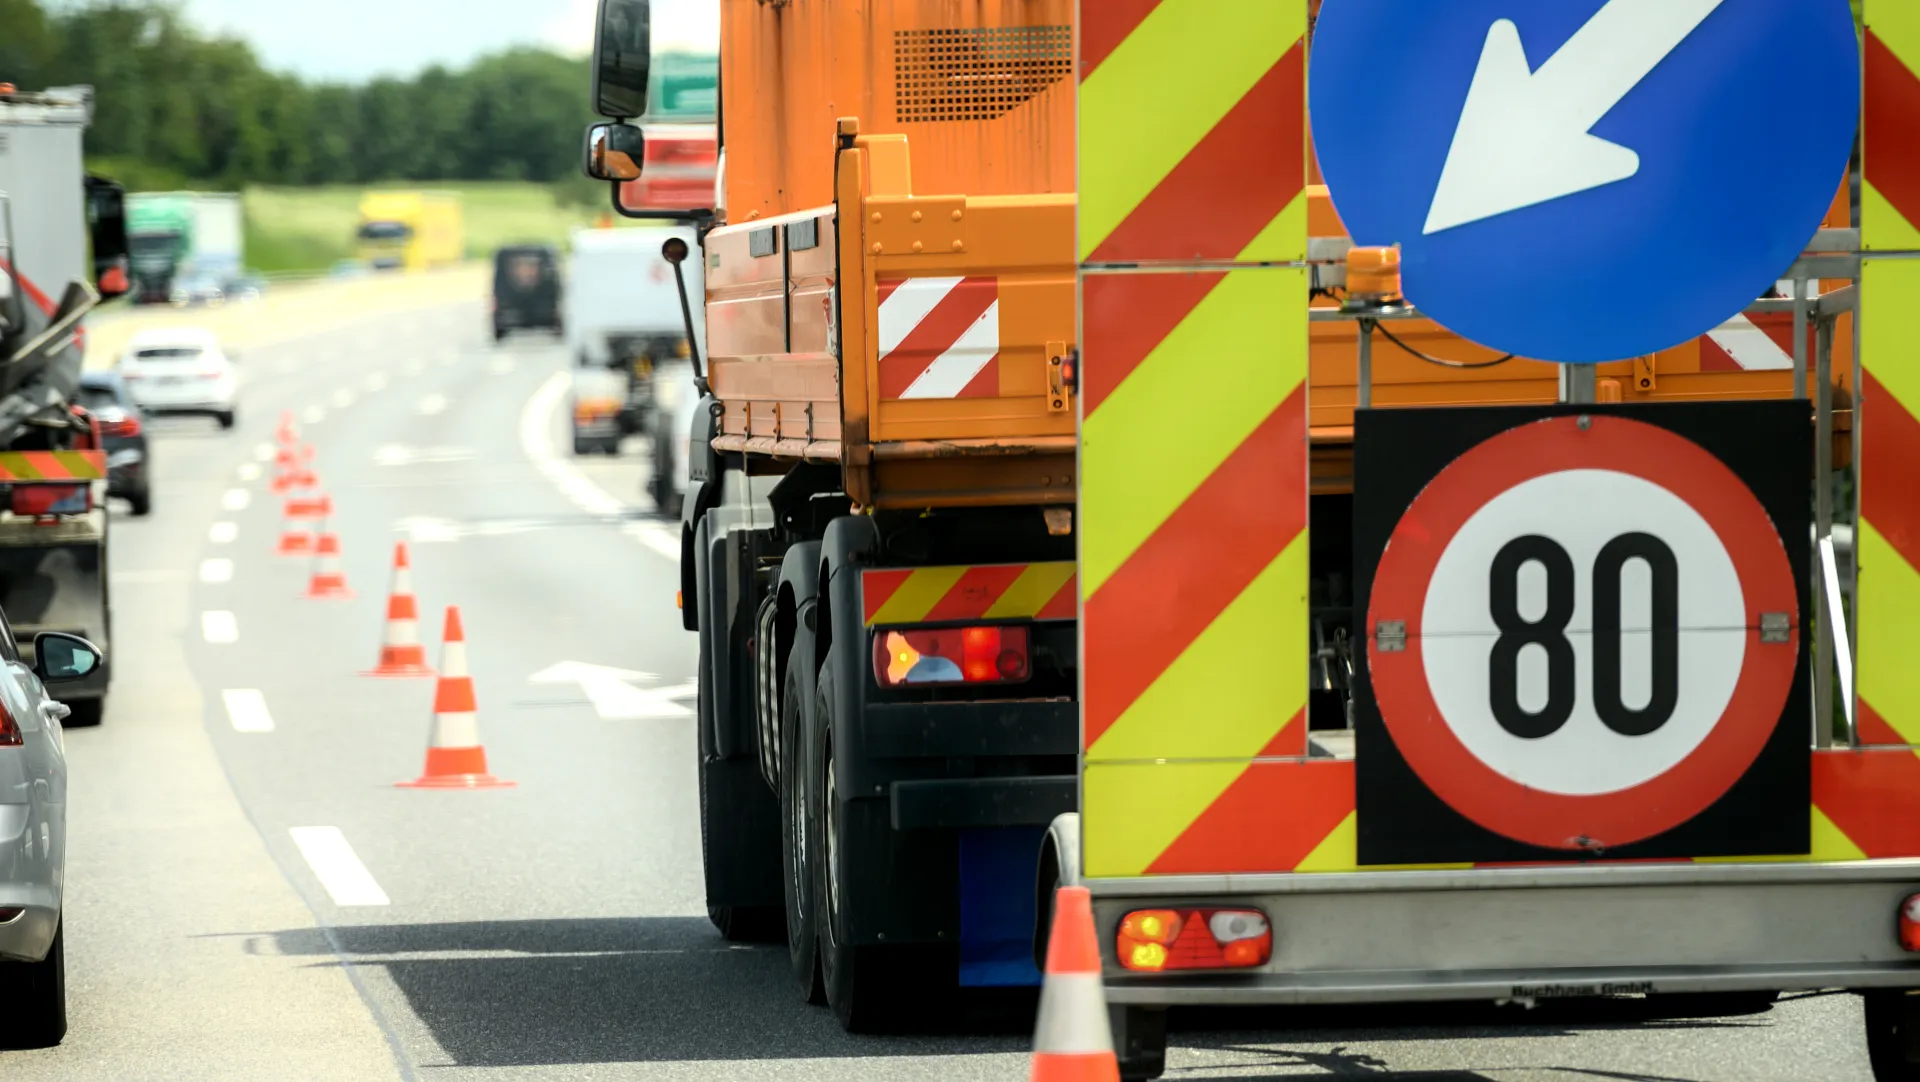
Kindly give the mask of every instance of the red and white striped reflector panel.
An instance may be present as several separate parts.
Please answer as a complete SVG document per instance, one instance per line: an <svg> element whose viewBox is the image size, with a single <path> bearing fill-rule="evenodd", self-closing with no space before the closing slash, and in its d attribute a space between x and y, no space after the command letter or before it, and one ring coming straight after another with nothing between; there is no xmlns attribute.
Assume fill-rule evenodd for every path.
<svg viewBox="0 0 1920 1082"><path fill-rule="evenodd" d="M945 277L886 280L879 281L878 348L879 396L882 400L981 398L999 395L999 285L996 277Z"/></svg>

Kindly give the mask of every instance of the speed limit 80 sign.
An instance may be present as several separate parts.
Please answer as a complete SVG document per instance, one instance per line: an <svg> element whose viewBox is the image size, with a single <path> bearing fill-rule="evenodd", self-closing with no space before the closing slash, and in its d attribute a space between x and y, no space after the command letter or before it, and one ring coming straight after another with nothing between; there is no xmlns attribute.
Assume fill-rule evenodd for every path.
<svg viewBox="0 0 1920 1082"><path fill-rule="evenodd" d="M1767 402L1645 407L1365 411L1357 418L1355 545L1368 648L1357 700L1359 857L1362 865L1801 854L1808 850L1808 713L1802 625L1806 604L1810 430L1805 404Z"/></svg>

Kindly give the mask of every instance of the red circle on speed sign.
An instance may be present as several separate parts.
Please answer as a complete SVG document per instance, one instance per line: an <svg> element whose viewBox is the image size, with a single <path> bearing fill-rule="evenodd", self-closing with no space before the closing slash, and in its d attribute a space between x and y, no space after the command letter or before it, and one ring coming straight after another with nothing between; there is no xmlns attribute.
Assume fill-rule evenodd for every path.
<svg viewBox="0 0 1920 1082"><path fill-rule="evenodd" d="M1625 418L1562 416L1526 424L1487 439L1442 469L1402 515L1378 563L1369 602L1369 667L1381 717L1406 762L1437 797L1480 827L1523 843L1563 850L1616 849L1687 822L1725 794L1756 760L1777 726L1797 668L1799 612L1795 578L1771 518L1735 472L1700 446L1667 429ZM1405 622L1405 648L1382 652L1377 631L1382 621ZM1786 615L1787 642L1761 643L1762 614Z"/></svg>

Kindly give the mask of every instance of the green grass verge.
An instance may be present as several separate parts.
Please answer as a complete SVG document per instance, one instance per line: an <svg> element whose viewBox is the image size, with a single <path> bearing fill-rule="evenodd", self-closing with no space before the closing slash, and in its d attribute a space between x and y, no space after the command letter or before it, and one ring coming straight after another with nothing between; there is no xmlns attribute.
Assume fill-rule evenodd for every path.
<svg viewBox="0 0 1920 1082"><path fill-rule="evenodd" d="M369 188L346 186L303 188L250 187L244 192L248 264L261 272L323 271L339 260L351 258L360 197ZM572 229L594 224L599 208L582 203L578 186L548 186L510 181L455 184L381 185L376 188L406 188L457 193L461 198L468 257L485 258L502 245L541 241L564 247Z"/></svg>

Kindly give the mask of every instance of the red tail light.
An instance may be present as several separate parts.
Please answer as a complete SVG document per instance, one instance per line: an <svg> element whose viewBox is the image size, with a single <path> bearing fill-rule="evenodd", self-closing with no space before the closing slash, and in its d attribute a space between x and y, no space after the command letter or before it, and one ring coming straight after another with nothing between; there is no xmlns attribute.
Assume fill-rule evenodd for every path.
<svg viewBox="0 0 1920 1082"><path fill-rule="evenodd" d="M1906 951L1920 953L1920 895L1911 895L1904 900L1900 909L1898 923L1901 945Z"/></svg>
<svg viewBox="0 0 1920 1082"><path fill-rule="evenodd" d="M1200 909L1187 911L1145 910L1131 912L1123 919L1116 941L1117 960L1126 969L1147 972L1258 967L1271 959L1272 932L1264 913L1250 909Z"/></svg>
<svg viewBox="0 0 1920 1082"><path fill-rule="evenodd" d="M139 435L142 429L140 420L136 415L96 415L103 436L128 437Z"/></svg>
<svg viewBox="0 0 1920 1082"><path fill-rule="evenodd" d="M17 722L3 703L0 703L0 747L15 746L23 746L23 736L22 731Z"/></svg>
<svg viewBox="0 0 1920 1082"><path fill-rule="evenodd" d="M11 489L11 510L14 515L36 517L41 516L84 513L91 509L91 490L89 485L37 484L15 484Z"/></svg>
<svg viewBox="0 0 1920 1082"><path fill-rule="evenodd" d="M883 629L875 635L873 654L875 677L883 687L1023 683L1030 675L1029 631L1025 626L974 626L930 629Z"/></svg>

